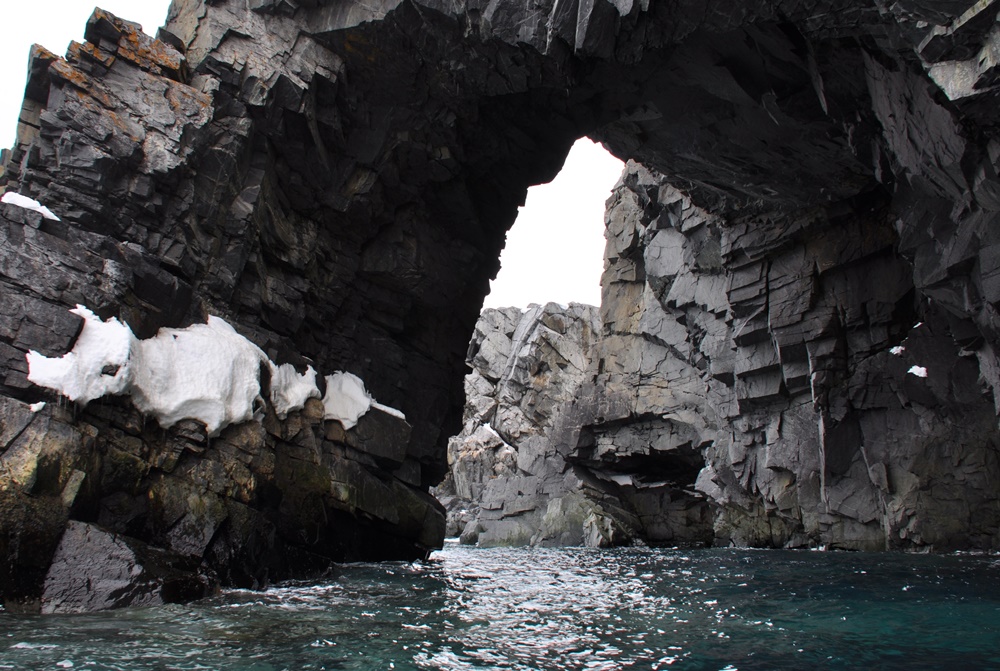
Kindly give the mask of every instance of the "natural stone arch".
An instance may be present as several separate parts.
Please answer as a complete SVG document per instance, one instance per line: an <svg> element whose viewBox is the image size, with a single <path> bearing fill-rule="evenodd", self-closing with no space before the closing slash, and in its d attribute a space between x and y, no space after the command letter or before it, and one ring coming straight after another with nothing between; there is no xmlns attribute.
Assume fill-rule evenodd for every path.
<svg viewBox="0 0 1000 671"><path fill-rule="evenodd" d="M954 340L975 350L985 380L995 383L991 233L996 189L988 72L973 71L976 52L992 43L992 33L955 7L935 12L907 4L840 2L786 7L778 3L583 3L459 5L406 1L384 5L176 0L160 43L150 43L121 21L98 12L87 28L88 44L71 46L67 61L39 51L32 62L19 143L7 163L7 183L61 213L65 224L43 223L35 244L67 257L86 252L52 277L59 289L30 287L49 278L39 267L7 274L17 325L5 334L5 397L31 401L41 397L24 379L23 351L31 346L57 354L67 349L78 326L56 308L81 301L104 316L121 315L139 335L203 320L207 313L225 316L275 360L357 372L379 400L404 410L412 426L405 451L366 457L335 478L357 492L333 506L300 501L305 531L333 513L349 532L312 548L329 557L367 556L365 542L389 557L418 553L434 543L440 516L422 493L445 473L443 443L459 424L465 349L507 230L528 186L554 177L572 141L585 134L660 174L628 186L646 208L671 184L695 207L745 236L734 248L748 260L778 240L809 243L797 231L833 231L848 219L860 238L914 263L913 292L893 297L900 307L874 319L884 331L866 353L902 338L914 311L904 304L932 295ZM722 384L746 386L733 415L806 392L820 412L835 412L822 434L844 423L843 349L809 351L810 333L791 334L774 349L779 359L714 377ZM773 337L768 272L742 286L764 283L732 317L746 347ZM982 77L983 90L931 83L948 67ZM26 315L34 311L58 326L43 336ZM220 567L235 561L210 541L194 553L213 551ZM384 497L414 497L414 506L382 509ZM217 534L238 517L229 510L208 528ZM620 249L625 258L640 242L633 230ZM269 560L239 559L249 575ZM628 311L628 288L608 304ZM683 213L658 206L667 226Z"/></svg>

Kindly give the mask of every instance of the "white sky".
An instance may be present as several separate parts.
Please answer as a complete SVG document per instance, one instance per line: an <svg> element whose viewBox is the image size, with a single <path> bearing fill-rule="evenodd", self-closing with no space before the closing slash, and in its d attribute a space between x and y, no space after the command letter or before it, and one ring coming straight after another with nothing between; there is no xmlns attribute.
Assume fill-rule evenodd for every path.
<svg viewBox="0 0 1000 671"><path fill-rule="evenodd" d="M622 163L585 137L575 144L561 172L551 183L531 188L514 226L508 234L506 248L501 258L502 268L485 301L485 307L519 306L552 301L559 303L579 302L598 305L600 301L600 275L603 269L604 231L603 221L604 203L622 171ZM70 40L82 41L86 22L94 8L93 0L0 0L0 63L4 64L0 90L0 147L12 147L15 137L17 120L23 95L30 45L37 43L59 55L64 55ZM154 34L166 18L169 0L97 0L100 7L122 18L140 23L146 33Z"/></svg>
<svg viewBox="0 0 1000 671"><path fill-rule="evenodd" d="M501 256L501 269L485 300L484 307L526 306L530 303L563 303L576 302L600 305L600 278L603 268L604 240L604 205L623 169L623 163L591 140L583 137L574 144L561 171L551 183L532 187L514 225L507 235L507 244Z"/></svg>

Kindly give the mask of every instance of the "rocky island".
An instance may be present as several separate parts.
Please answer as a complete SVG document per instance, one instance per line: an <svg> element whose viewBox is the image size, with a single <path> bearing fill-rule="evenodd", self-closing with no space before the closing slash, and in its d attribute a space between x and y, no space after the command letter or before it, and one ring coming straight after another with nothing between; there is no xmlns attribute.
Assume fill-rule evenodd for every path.
<svg viewBox="0 0 1000 671"><path fill-rule="evenodd" d="M756 546L867 549L995 549L1000 546L1000 367L997 96L998 2L984 1L669 2L618 0L443 2L436 0L176 0L155 40L127 21L98 10L63 58L37 47L32 54L15 148L3 153L0 269L0 599L7 610L66 612L194 599L218 588L322 575L336 561L421 558L445 537L445 510L429 492L453 466L450 484L469 510L462 531L483 544L727 543ZM606 267L601 308L544 306L479 314L504 241L528 186L552 179L575 138L589 136L629 163L608 205Z"/></svg>

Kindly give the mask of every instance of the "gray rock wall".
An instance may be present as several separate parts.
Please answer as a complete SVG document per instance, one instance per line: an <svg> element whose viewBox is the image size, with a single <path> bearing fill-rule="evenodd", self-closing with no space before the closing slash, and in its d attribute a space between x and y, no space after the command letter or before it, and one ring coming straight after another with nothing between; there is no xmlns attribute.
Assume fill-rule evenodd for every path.
<svg viewBox="0 0 1000 671"><path fill-rule="evenodd" d="M465 427L449 446L452 480L445 487L454 533L466 518L464 541L482 544L609 544L639 540L656 543L716 542L743 545L864 549L997 547L999 461L993 396L962 336L969 327L914 289L911 262L900 254L894 215L884 199L790 213L720 216L701 209L659 175L631 162L608 205L606 266L602 308L548 306L483 312L470 350ZM550 534L557 515L574 533ZM616 533L604 536L587 533L599 522ZM573 328L545 329L545 320L573 324ZM568 498L586 512L566 510Z"/></svg>
<svg viewBox="0 0 1000 671"><path fill-rule="evenodd" d="M695 484L714 503L716 540L762 546L803 545L862 549L996 547L998 448L992 391L980 377L975 353L962 339L969 328L938 302L915 291L911 261L899 252L898 217L884 197L798 212L718 217L698 208L656 174L632 164L608 212L608 269L605 275L603 369L596 386L628 398L631 413L652 412L665 418L672 431L701 449L706 463Z"/></svg>
<svg viewBox="0 0 1000 671"><path fill-rule="evenodd" d="M606 350L598 307L550 304L527 308L485 309L477 325L467 359L474 370L466 378L467 399L463 431L449 441L450 475L436 492L449 509L449 531L467 543L483 545L584 545L604 547L640 539L656 543L702 543L711 542L711 517L706 498L694 491L693 480L703 463L698 446L673 432L669 422L653 413L634 414L598 380L599 359Z"/></svg>

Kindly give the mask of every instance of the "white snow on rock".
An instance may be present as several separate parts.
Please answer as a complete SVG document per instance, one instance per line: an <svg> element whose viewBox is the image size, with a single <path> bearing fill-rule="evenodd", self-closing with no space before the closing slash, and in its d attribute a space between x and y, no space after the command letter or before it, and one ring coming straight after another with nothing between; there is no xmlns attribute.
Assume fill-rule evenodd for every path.
<svg viewBox="0 0 1000 671"><path fill-rule="evenodd" d="M51 220L59 221L60 219L46 207L42 205L37 201L23 195L8 191L4 193L0 201L4 203L38 212L45 218Z"/></svg>
<svg viewBox="0 0 1000 671"><path fill-rule="evenodd" d="M37 385L56 390L69 399L84 404L103 395L124 393L129 383L130 371L128 365L133 345L137 341L130 328L115 318L103 321L90 310L79 304L71 312L84 318L83 328L76 341L73 350L58 358L46 357L32 350L26 356L29 367L28 379Z"/></svg>
<svg viewBox="0 0 1000 671"><path fill-rule="evenodd" d="M82 305L71 311L84 318L84 326L71 351L59 358L48 358L32 350L27 356L30 382L58 391L71 400L85 404L104 395L128 394L139 411L154 416L165 429L183 419L201 420L211 435L216 435L223 426L251 419L255 402L260 399L259 368L267 359L264 353L220 318L210 316L207 324L193 325L184 329L161 329L154 338L138 340L129 327L114 318L104 321Z"/></svg>
<svg viewBox="0 0 1000 671"><path fill-rule="evenodd" d="M921 378L926 378L928 374L926 367L925 367L915 365L910 368L907 372Z"/></svg>
<svg viewBox="0 0 1000 671"><path fill-rule="evenodd" d="M373 400L371 406L371 408L380 410L385 413L398 418L406 422L406 417L404 413L397 409L377 402Z"/></svg>
<svg viewBox="0 0 1000 671"><path fill-rule="evenodd" d="M204 422L210 436L216 435L225 426L246 421L253 417L255 405L263 404L259 381L261 364L271 363L262 350L238 333L223 319L211 315L206 324L196 324L183 329L161 329L153 338L137 341L130 364L132 370L131 397L139 411L156 417L161 426L168 427L183 419L195 419Z"/></svg>
<svg viewBox="0 0 1000 671"><path fill-rule="evenodd" d="M316 384L317 372L309 365L305 373L299 374L293 365L288 363L278 366L272 366L270 399L279 419L285 419L289 412L302 409L309 398L320 398L321 394Z"/></svg>
<svg viewBox="0 0 1000 671"><path fill-rule="evenodd" d="M326 376L327 390L322 400L325 409L324 418L339 420L345 429L352 429L357 423L358 419L370 409L373 399L366 390L361 379L350 373L338 371L332 375Z"/></svg>
<svg viewBox="0 0 1000 671"><path fill-rule="evenodd" d="M30 410L34 413L39 412L46 407L46 402L42 401L43 402L37 402L29 405Z"/></svg>
<svg viewBox="0 0 1000 671"><path fill-rule="evenodd" d="M270 401L282 420L290 412L302 409L308 399L321 397L316 383L317 373L311 366L300 375L291 364L275 365L265 353L221 318L210 316L206 324L197 324L181 329L161 329L154 337L139 341L128 326L114 317L105 321L80 304L72 312L82 317L85 322L72 350L61 357L47 357L35 351L28 352L29 380L82 404L106 395L129 395L138 410L154 417L164 429L186 418L204 422L210 436L216 436L223 427L253 419L256 410L264 406L260 384L261 366L267 366L271 374ZM340 421L346 430L355 427L359 418L373 406L405 421L405 415L395 408L375 403L361 379L350 373L338 372L326 377L327 391L322 399L325 419ZM43 404L31 407L37 412Z"/></svg>
<svg viewBox="0 0 1000 671"><path fill-rule="evenodd" d="M898 345L893 347L889 350L892 355L901 356L904 351L905 351L905 347L901 345Z"/></svg>

